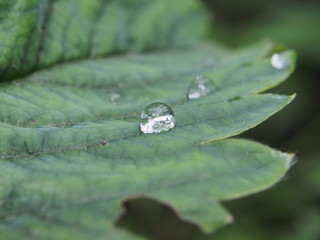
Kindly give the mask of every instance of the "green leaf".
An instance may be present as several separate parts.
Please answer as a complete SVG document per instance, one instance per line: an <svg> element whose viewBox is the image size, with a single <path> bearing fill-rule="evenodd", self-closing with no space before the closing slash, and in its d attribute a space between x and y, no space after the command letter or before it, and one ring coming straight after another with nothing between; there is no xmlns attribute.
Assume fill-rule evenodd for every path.
<svg viewBox="0 0 320 240"><path fill-rule="evenodd" d="M202 34L205 27L203 12L196 1L190 0L179 0L175 1L163 0L124 0L118 1L96 0L43 0L18 0L12 1L0 0L0 77L2 81L21 76L40 68L48 67L54 64L70 60L83 59L131 50L151 49L190 45ZM188 32L193 32L186 38L185 36Z"/></svg>
<svg viewBox="0 0 320 240"><path fill-rule="evenodd" d="M246 140L225 139L239 134L259 124L291 102L294 97L260 93L284 81L292 73L295 63L295 53L288 49L283 55L289 66L278 70L270 64L270 55L276 47L270 43L262 43L240 50L232 51L212 45L200 44L196 47L179 48L158 52L120 54L110 57L104 57L108 53L133 49L153 49L186 44L201 32L196 24L200 19L197 4L190 0L183 7L180 1L117 1L16 1L9 3L0 0L0 6L4 7L0 16L1 25L0 38L5 44L0 46L0 67L3 80L14 80L0 85L0 236L8 240L31 239L61 240L68 239L134 239L139 238L119 230L114 224L150 239L182 240L201 238L208 233L231 221L232 217L220 206L219 201L240 197L262 190L273 185L283 177L291 165L293 156L279 152L257 143ZM139 126L141 113L145 106L157 100L171 105L176 118L176 127L165 134L141 134ZM213 79L217 89L208 96L194 100L187 100L187 88L196 75L204 75ZM182 24L184 18L188 22L194 14L197 18L190 24ZM196 29L195 35L187 38L190 29ZM36 26L46 30L40 37ZM91 40L85 41L83 36L90 36ZM62 30L61 24L69 29ZM164 22L158 21L163 16Z"/></svg>
<svg viewBox="0 0 320 240"><path fill-rule="evenodd" d="M233 53L217 51L207 46L187 50L176 50L165 53L123 56L116 59L99 59L61 65L34 74L26 78L2 86L0 97L2 103L0 112L1 124L1 174L3 182L1 189L3 231L28 229L30 238L34 237L58 239L71 234L79 234L79 239L87 239L90 235L103 236L107 231L110 237L117 233L106 227L113 222L120 210L116 203L133 195L146 194L169 204L187 219L196 223L204 230L209 232L224 224L230 217L215 201L237 197L266 188L280 179L289 167L292 158L255 143L238 140L231 140L215 143L211 142L238 134L260 123L290 102L292 97L268 94L258 95L254 94L283 81L293 69L279 70L271 66L269 58L262 55L273 48L268 44ZM165 101L173 106L178 126L166 134L140 135L139 115L145 105L153 101ZM207 97L191 101L186 101L186 90L194 75L202 73L213 78L219 89ZM110 101L112 94L119 94L119 100ZM293 58L293 53L288 52L288 59ZM118 87L119 79L123 80L122 85ZM93 81L84 81L90 76ZM208 52L211 59L208 64ZM246 56L256 60L251 61Z"/></svg>

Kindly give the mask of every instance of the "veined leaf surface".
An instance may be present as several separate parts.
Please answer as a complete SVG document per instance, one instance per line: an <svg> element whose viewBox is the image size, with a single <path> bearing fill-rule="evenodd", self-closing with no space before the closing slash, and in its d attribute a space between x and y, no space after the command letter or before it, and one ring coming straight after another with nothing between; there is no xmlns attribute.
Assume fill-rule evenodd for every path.
<svg viewBox="0 0 320 240"><path fill-rule="evenodd" d="M16 1L10 3L2 2L0 41L4 43L0 48L0 67L3 83L0 88L0 236L6 239L50 239L54 240L75 239L135 239L135 235L129 235L113 226L118 216L124 210L124 215L117 220L117 224L150 239L197 239L231 221L231 216L219 205L219 201L239 197L262 190L271 186L282 178L292 163L292 155L285 154L248 140L225 139L239 134L257 125L287 105L295 97L260 93L284 81L294 69L295 53L289 50L283 54L289 65L283 69L275 69L270 63L270 54L275 47L270 43L263 43L240 50L232 51L208 44L141 53L123 53L110 57L103 55L131 49L149 49L189 45L191 38L186 40L185 36L196 23L176 27L177 19L189 19L200 10L192 0L183 6L166 1L107 1ZM165 134L141 134L139 129L140 115L145 106L158 100L171 106L175 114L177 126ZM194 100L187 100L187 89L192 80L199 75L211 77L218 89L207 96ZM142 214L152 213L153 222L146 215L145 220L153 223L143 230L133 224L128 205ZM174 215L175 228L164 222L161 213L147 207L151 200L156 206L164 207ZM129 39L136 39L131 44L117 45L124 35ZM164 16L169 12L173 14L158 26L157 20L159 16ZM119 16L125 18L130 27L124 28ZM65 23L68 30L61 34L60 23ZM108 15L104 12L116 10L123 14ZM104 25L111 34L96 30ZM40 37L37 27L47 30ZM183 223L188 223L192 228L178 227ZM161 29L154 32L147 31L156 26ZM145 18L133 11L136 7L140 11ZM82 36L88 37L88 32L93 34L83 42ZM71 8L75 16L68 15ZM174 25L179 31L170 30ZM119 205L124 201L124 209ZM20 39L16 36L29 36ZM68 24L64 19L70 17Z"/></svg>

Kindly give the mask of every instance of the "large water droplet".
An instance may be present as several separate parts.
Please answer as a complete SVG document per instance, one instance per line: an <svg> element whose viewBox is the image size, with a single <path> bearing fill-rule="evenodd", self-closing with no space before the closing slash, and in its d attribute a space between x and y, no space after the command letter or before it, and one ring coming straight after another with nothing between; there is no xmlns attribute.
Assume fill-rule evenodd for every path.
<svg viewBox="0 0 320 240"><path fill-rule="evenodd" d="M283 69L287 67L288 65L287 61L281 53L274 53L271 58L271 63L273 67L279 69Z"/></svg>
<svg viewBox="0 0 320 240"><path fill-rule="evenodd" d="M175 117L172 110L168 105L163 103L157 102L158 103L153 103L147 106L144 110L141 115L141 120L140 127L142 132L145 133L162 133L168 131L173 128L175 127Z"/></svg>
<svg viewBox="0 0 320 240"><path fill-rule="evenodd" d="M203 76L197 76L192 82L189 87L188 90L188 98L191 99L195 99L206 96L212 92L216 90L216 87L212 80L210 78Z"/></svg>

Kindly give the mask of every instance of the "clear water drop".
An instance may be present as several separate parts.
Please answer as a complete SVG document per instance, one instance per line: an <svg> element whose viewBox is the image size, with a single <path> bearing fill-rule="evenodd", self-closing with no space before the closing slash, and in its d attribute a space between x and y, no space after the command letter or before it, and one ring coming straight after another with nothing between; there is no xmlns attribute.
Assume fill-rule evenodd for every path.
<svg viewBox="0 0 320 240"><path fill-rule="evenodd" d="M110 99L112 104L116 104L116 102L120 97L120 95L116 93L112 94L111 93Z"/></svg>
<svg viewBox="0 0 320 240"><path fill-rule="evenodd" d="M271 58L271 65L275 68L279 69L283 69L288 66L287 60L284 57L281 53L274 53Z"/></svg>
<svg viewBox="0 0 320 240"><path fill-rule="evenodd" d="M196 76L195 78L190 85L188 89L188 98L191 99L195 99L206 96L212 92L216 90L216 87L211 79L207 77L203 76Z"/></svg>
<svg viewBox="0 0 320 240"><path fill-rule="evenodd" d="M170 130L171 129L175 127L175 117L171 107L164 103L157 102L149 105L145 108L141 115L141 119L140 128L143 133L162 133Z"/></svg>

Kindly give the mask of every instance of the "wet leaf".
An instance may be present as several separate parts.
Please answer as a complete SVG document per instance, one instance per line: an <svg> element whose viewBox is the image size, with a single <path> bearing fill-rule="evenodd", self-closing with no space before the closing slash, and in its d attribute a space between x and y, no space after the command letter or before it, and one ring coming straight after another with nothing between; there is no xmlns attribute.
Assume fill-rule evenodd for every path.
<svg viewBox="0 0 320 240"><path fill-rule="evenodd" d="M202 17L194 18L191 25L182 22L201 11L192 0L185 5L163 1L87 1L76 1L15 1L7 5L2 0L0 40L5 44L0 46L1 80L7 81L0 86L0 235L7 239L50 239L54 240L75 239L134 239L139 238L118 229L115 224L150 239L193 239L201 237L232 220L232 216L220 206L219 201L240 197L262 190L273 185L283 177L292 163L292 155L279 152L252 141L226 138L237 135L257 125L287 105L295 97L270 94L258 94L285 80L293 70L295 62L295 53L289 50L284 54L289 65L281 70L272 67L270 60L274 45L270 43L257 44L240 50L232 51L203 43L187 48L172 48L188 44L191 39L185 39L191 28L196 28ZM139 126L141 113L145 106L158 100L171 106L176 118L176 127L165 134L141 134ZM187 90L196 75L210 76L217 89L205 97L192 100L187 100ZM119 54L109 57L103 55L133 49L165 48L171 49L141 53ZM170 16L161 23L157 22L158 16L167 16L169 10ZM161 219L187 227L175 227ZM146 229L141 228L146 221L150 224ZM61 33L61 23L68 29ZM135 14L136 8L144 14ZM82 38L93 32L89 39ZM72 16L68 14L72 8L74 12ZM14 24L20 18L21 24ZM197 230L190 233L190 227Z"/></svg>

